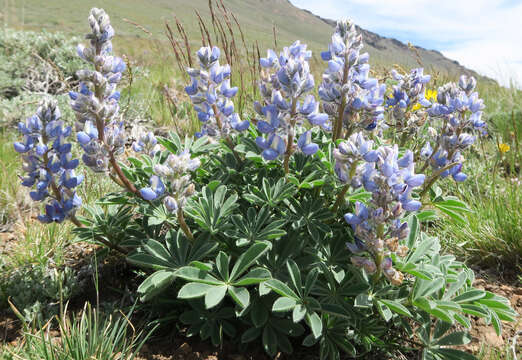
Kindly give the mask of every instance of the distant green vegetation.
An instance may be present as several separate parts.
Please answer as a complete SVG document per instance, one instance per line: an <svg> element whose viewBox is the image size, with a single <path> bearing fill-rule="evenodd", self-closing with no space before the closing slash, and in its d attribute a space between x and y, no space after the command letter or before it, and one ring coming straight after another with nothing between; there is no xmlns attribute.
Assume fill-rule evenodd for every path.
<svg viewBox="0 0 522 360"><path fill-rule="evenodd" d="M175 18L179 19L186 31L190 44L195 48L201 45L200 30L196 10L211 33L221 30L213 28L209 0L128 0L122 1L100 0L87 1L73 0L18 0L13 2L8 0L5 10L4 25L20 29L58 31L76 35L87 32L83 16L92 6L103 7L111 16L112 22L119 36L115 43L118 48L136 60L157 61L159 53L166 52L168 45L165 35L165 22L169 22L175 30ZM227 20L223 22L223 32L228 34L232 28L240 47L239 32L236 21L240 24L247 45L249 49L258 44L263 56L267 47L281 48L299 40L307 43L319 60L319 51L325 51L333 28L321 19L292 5L289 0L212 0L213 11L216 18L224 19L228 16ZM418 66L417 53L425 68L457 77L465 69L437 52L418 48L415 52L393 39L383 38L375 34L364 39L366 46L364 50L369 52L371 56L372 68L387 68L394 63L406 68ZM274 30L276 35L277 47L274 43Z"/></svg>

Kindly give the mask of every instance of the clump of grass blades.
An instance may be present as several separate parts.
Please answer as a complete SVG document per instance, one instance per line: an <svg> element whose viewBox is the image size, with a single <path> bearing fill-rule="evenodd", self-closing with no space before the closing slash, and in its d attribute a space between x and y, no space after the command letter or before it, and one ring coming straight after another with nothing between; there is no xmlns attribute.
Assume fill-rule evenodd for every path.
<svg viewBox="0 0 522 360"><path fill-rule="evenodd" d="M10 354L12 359L37 360L90 360L94 359L121 360L133 360L151 333L145 336L143 332L137 332L129 320L131 314L118 316L105 316L97 309L93 309L90 304L86 303L81 313L77 316L68 316L65 310L58 319L58 335L54 337L51 328L51 320L40 329L26 329L22 343L18 347L4 350Z"/></svg>
<svg viewBox="0 0 522 360"><path fill-rule="evenodd" d="M448 221L443 223L437 230L442 232L442 238L448 239L446 243L448 247L473 261L479 262L483 265L498 266L507 268L520 266L520 262L522 258L522 193L517 182L513 182L506 174L491 173L494 166L491 160L486 162L480 159L473 159L468 166L475 180L461 185L457 190L461 199L469 204L472 211L467 215L467 224L460 224Z"/></svg>

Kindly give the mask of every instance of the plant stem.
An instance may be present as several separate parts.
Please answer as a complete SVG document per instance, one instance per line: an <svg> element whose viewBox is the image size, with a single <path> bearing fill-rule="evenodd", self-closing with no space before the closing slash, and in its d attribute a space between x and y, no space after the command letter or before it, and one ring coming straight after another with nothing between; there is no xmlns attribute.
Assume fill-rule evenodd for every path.
<svg viewBox="0 0 522 360"><path fill-rule="evenodd" d="M346 184L338 195L335 203L332 209L333 212L336 212L338 207L340 206L343 201L347 191L350 185ZM352 179L355 175L356 170L358 162L356 160L351 166L349 175L349 179Z"/></svg>
<svg viewBox="0 0 522 360"><path fill-rule="evenodd" d="M234 156L240 165L242 162L242 160L238 153L235 151L233 143L231 139L228 135L224 137L225 141L232 152ZM216 121L217 126L219 127L219 131L221 132L223 128L223 126L220 115L219 110L215 104L213 104L212 107Z"/></svg>
<svg viewBox="0 0 522 360"><path fill-rule="evenodd" d="M345 184L341 191L338 194L336 201L333 206L332 211L335 213L344 200L344 198L350 186L350 184Z"/></svg>
<svg viewBox="0 0 522 360"><path fill-rule="evenodd" d="M110 159L109 160L112 167L113 168L126 189L130 192L140 197L141 199L141 195L140 193L132 182L126 177L114 156L114 155L111 151L110 155Z"/></svg>
<svg viewBox="0 0 522 360"><path fill-rule="evenodd" d="M289 161L293 151L293 147L295 127L296 116L297 98L292 99L291 112L290 127L289 132L287 139L287 145L284 157L284 165L285 177L289 174Z"/></svg>
<svg viewBox="0 0 522 360"><path fill-rule="evenodd" d="M376 267L376 273L373 275L372 279L372 283L375 285L380 278L382 274L382 272L381 265L384 258L384 254L382 252L375 254L374 259ZM377 239L380 240L384 240L384 223L380 223L377 227Z"/></svg>
<svg viewBox="0 0 522 360"><path fill-rule="evenodd" d="M184 217L182 208L179 208L177 212L177 218L180 226L185 235L191 240L194 240L194 237L190 229L186 223Z"/></svg>
<svg viewBox="0 0 522 360"><path fill-rule="evenodd" d="M420 195L421 199L425 196L431 187L434 183L440 176L443 172L459 164L458 162L454 162L447 165L440 169L432 175L421 192Z"/></svg>

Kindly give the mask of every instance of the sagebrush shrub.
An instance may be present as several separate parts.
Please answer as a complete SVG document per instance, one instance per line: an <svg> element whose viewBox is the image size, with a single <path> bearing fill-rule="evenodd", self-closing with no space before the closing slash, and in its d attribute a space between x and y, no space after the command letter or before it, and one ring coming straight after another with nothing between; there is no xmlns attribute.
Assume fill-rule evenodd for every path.
<svg viewBox="0 0 522 360"><path fill-rule="evenodd" d="M451 175L455 181L464 181L462 153L474 142L473 131L486 129L481 117L483 106L475 91L475 79L462 77L458 85L451 83L426 96L430 76L415 68L408 74L392 73L392 90L369 73L368 54L361 54L362 40L351 22L339 21L328 50L321 55L329 63L318 91L320 101L314 97L315 82L309 68L310 51L298 41L278 54L271 50L261 61L260 101L254 104L255 114L249 120L239 118L232 99L239 89L231 85L231 67L219 64L220 49L208 46L197 51L200 69L187 69L191 82L186 88L202 126L195 139L171 133L167 138L156 138L153 133L139 134L133 146L136 156L123 157L127 137L119 111L117 85L125 68L123 61L112 55L113 30L106 12L94 8L90 15L90 46L77 48L80 56L92 67L78 72L79 90L70 94L77 119L77 139L84 152L83 163L94 171L107 173L124 190L103 197L97 206L85 208L90 216L78 218L67 202L81 177L72 173L73 166L61 140L51 143L54 126L34 132L14 149L34 158L25 171L37 170L22 184L36 187L37 199L47 204L43 221L73 220L79 239L102 244L126 255L129 262L152 271L137 290L143 302L174 289L190 308L179 309L188 337L197 334L217 345L228 337L246 344L259 338L268 355L293 351L289 337L299 338L305 346L318 345L320 358L338 359L343 352L353 356L373 351L391 352L400 348L421 350L425 359L466 359L474 356L448 347L470 342L468 331L458 330L471 327L470 316L482 317L500 333L503 320L512 321L516 315L505 298L473 287L474 273L453 256L440 254L440 242L422 231L426 221L435 217L434 206L455 219L462 219L466 204L431 187L437 180ZM51 155L60 163L42 160Z"/></svg>

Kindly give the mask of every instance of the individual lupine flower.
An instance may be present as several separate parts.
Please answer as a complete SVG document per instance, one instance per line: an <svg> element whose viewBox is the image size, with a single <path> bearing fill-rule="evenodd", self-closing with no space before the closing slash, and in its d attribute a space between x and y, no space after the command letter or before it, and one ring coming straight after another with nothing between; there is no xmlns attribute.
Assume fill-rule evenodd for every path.
<svg viewBox="0 0 522 360"><path fill-rule="evenodd" d="M354 212L345 214L344 218L354 231L355 243L346 244L350 251L356 254L368 254L369 257L353 256L351 261L355 266L362 267L370 274L378 272L383 274L393 284L400 284L403 278L402 274L392 267L391 254L401 257L407 256L408 248L400 242L409 235L408 223L400 221L405 211L417 211L422 203L411 198L412 190L422 185L425 179L424 175L414 173L413 153L408 150L399 158L397 145L390 147L383 146L376 150L371 150L372 145L359 134L355 134L350 137L348 144L344 146L344 154L340 155L341 159L358 159L352 161L352 167L355 161L362 163L355 168L353 177L360 178L360 185L373 194L367 206L361 202L356 202Z"/></svg>
<svg viewBox="0 0 522 360"><path fill-rule="evenodd" d="M133 129L133 133L131 134L135 140L133 143L132 148L135 152L144 153L152 157L154 157L160 150L162 146L158 143L157 139L152 131L146 131L142 128L137 128Z"/></svg>
<svg viewBox="0 0 522 360"><path fill-rule="evenodd" d="M443 178L451 175L455 181L463 181L468 177L461 172L464 158L461 153L472 145L477 137L467 132L477 131L483 133L487 126L482 119L483 101L475 91L476 79L462 75L458 83L448 83L438 89L437 100L428 110L433 127L438 120L439 127L430 137L421 151L421 157L426 158L433 171Z"/></svg>
<svg viewBox="0 0 522 360"><path fill-rule="evenodd" d="M257 128L265 137L261 136L257 138L256 142L262 150L262 156L267 160L274 160L288 151L288 156L292 152L296 138L296 128L303 129L304 119L312 126L319 126L326 130L330 130L327 114L319 112L319 104L313 95L308 94L315 86L313 76L310 72L308 61L311 57L311 51L307 50L307 46L297 41L289 47L285 47L278 57L273 50L268 50L266 58L259 59L262 70L260 88L264 103L255 102L254 107L258 115L265 119L257 121ZM297 147L306 155L312 155L318 150L318 146L312 142L310 130L304 130L297 140Z"/></svg>
<svg viewBox="0 0 522 360"><path fill-rule="evenodd" d="M333 156L335 160L335 171L339 179L343 183L347 183L351 181L354 188L360 187L362 183L360 177L357 177L356 167L363 162L373 162L377 161L379 153L375 150L373 141L367 140L361 132L350 135L347 141L341 142L338 147L333 150Z"/></svg>
<svg viewBox="0 0 522 360"><path fill-rule="evenodd" d="M146 200L152 201L161 198L166 208L173 213L183 208L188 198L194 194L195 190L194 184L191 181L191 177L190 173L196 170L200 165L200 159L191 159L189 151L186 150L178 155L170 154L167 158L164 164L157 164L154 168L154 175L149 179L150 186L140 189L141 196Z"/></svg>
<svg viewBox="0 0 522 360"><path fill-rule="evenodd" d="M191 100L198 115L198 119L203 123L200 131L196 133L197 138L206 135L211 136L228 137L232 130L243 131L249 128L249 121L240 119L238 114L234 110L234 106L232 99L238 91L238 87L232 87L230 82L231 70L228 64L221 66L219 62L220 52L219 48L215 47L201 47L197 54L199 61L200 69L186 69L191 79L191 84L185 88L186 93L190 96Z"/></svg>
<svg viewBox="0 0 522 360"><path fill-rule="evenodd" d="M328 61L328 68L324 71L322 82L319 88L319 94L326 112L338 122L342 120L342 124L336 125L338 134L340 134L342 125L350 132L357 128L372 130L376 128L384 113L383 103L386 86L379 83L377 79L370 77L369 53L360 54L363 46L362 37L357 31L355 25L350 21L345 20L338 22L328 51L321 53L323 60ZM338 120L340 115L342 119Z"/></svg>
<svg viewBox="0 0 522 360"><path fill-rule="evenodd" d="M71 135L71 127L64 127L60 117L60 111L55 100L45 100L38 108L36 114L19 124L18 129L24 137L23 141L14 143L15 150L23 155L23 164L22 168L27 175L22 180L22 185L34 189L30 193L30 197L35 201L46 201L45 212L37 217L43 223L60 222L74 215L75 210L81 205L81 200L74 190L83 180L83 175L76 175L75 170L79 163L78 159L72 159L71 144L66 142L66 138Z"/></svg>
<svg viewBox="0 0 522 360"><path fill-rule="evenodd" d="M122 140L126 139L123 126L116 118L119 111L118 102L121 94L115 89L126 67L125 62L120 58L112 55L112 39L114 35L114 30L111 25L109 17L103 9L93 8L88 18L92 33L85 35L89 42L87 46L80 44L77 49L78 54L83 60L92 65L92 69L85 69L77 71L77 76L80 81L79 90L70 92L71 106L75 113L77 120L77 127L83 134L78 138L85 152L83 159L87 165L97 171L105 171L110 157L122 152L123 148Z"/></svg>

